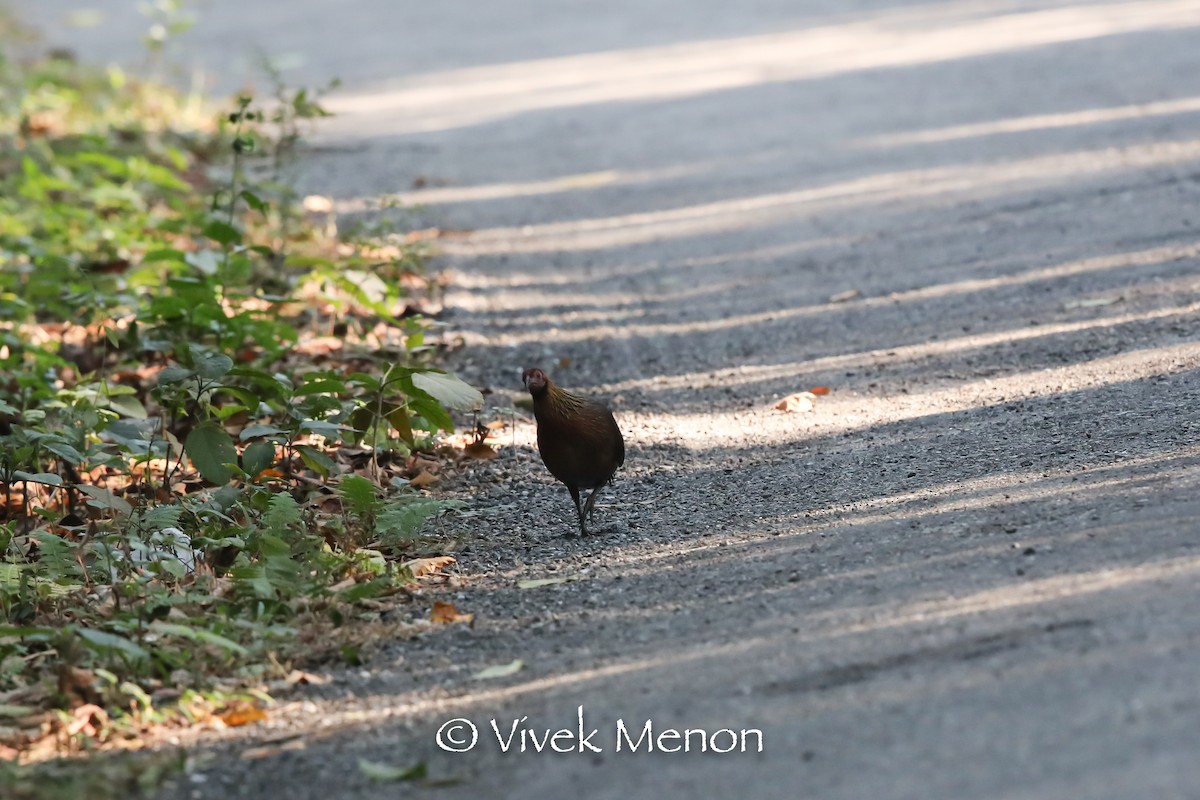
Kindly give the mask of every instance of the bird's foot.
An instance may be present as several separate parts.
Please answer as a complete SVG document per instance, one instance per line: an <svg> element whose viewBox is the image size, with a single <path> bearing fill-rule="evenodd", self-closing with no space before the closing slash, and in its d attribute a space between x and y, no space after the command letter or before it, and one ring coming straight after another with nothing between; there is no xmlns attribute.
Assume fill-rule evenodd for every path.
<svg viewBox="0 0 1200 800"><path fill-rule="evenodd" d="M602 523L598 524L590 524L587 529L587 535L592 537L624 534L629 532L629 528L627 524L621 521L615 520L606 520Z"/></svg>

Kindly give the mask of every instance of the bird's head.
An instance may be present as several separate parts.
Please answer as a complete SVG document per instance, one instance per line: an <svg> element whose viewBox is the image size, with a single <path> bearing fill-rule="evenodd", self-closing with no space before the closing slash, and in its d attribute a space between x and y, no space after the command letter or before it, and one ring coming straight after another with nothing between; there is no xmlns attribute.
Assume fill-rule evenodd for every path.
<svg viewBox="0 0 1200 800"><path fill-rule="evenodd" d="M537 395L545 391L550 381L545 372L539 368L533 367L524 370L522 376L524 384L531 395Z"/></svg>

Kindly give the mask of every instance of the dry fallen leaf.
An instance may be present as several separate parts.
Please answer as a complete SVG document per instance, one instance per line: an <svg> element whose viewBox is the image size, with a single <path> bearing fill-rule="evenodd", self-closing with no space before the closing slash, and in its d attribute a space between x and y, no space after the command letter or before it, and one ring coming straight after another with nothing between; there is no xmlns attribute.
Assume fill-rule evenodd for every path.
<svg viewBox="0 0 1200 800"><path fill-rule="evenodd" d="M307 212L315 214L326 214L332 212L334 209L333 201L328 197L317 195L307 195L302 202L303 209Z"/></svg>
<svg viewBox="0 0 1200 800"><path fill-rule="evenodd" d="M345 346L345 340L339 337L331 336L322 336L303 340L294 346L293 351L298 354L308 356L321 356L343 350Z"/></svg>
<svg viewBox="0 0 1200 800"><path fill-rule="evenodd" d="M469 623L473 621L474 613L468 613L460 612L453 603L442 601L435 601L429 617L433 623L437 623L446 624L458 622Z"/></svg>
<svg viewBox="0 0 1200 800"><path fill-rule="evenodd" d="M491 460L497 458L497 452L490 446L483 442L476 442L463 447L464 454L472 458L482 460Z"/></svg>
<svg viewBox="0 0 1200 800"><path fill-rule="evenodd" d="M230 704L224 709L215 715L229 727L238 727L263 721L267 719L267 712L256 703L246 700L237 700Z"/></svg>
<svg viewBox="0 0 1200 800"><path fill-rule="evenodd" d="M427 769L425 763L421 762L409 767L397 767L392 765L360 758L358 764L360 772L369 779L376 782L391 782L403 780L411 780L424 778L427 774Z"/></svg>
<svg viewBox="0 0 1200 800"><path fill-rule="evenodd" d="M418 577L439 571L443 567L449 564L455 563L456 559L451 556L437 556L433 557L414 559L404 562L402 566L409 569L414 577Z"/></svg>
<svg viewBox="0 0 1200 800"><path fill-rule="evenodd" d="M330 586L329 590L335 594L346 590L358 584L359 581L355 575L352 575Z"/></svg>
<svg viewBox="0 0 1200 800"><path fill-rule="evenodd" d="M410 456L406 461L406 467L411 470L427 470L436 472L439 466L439 462L434 458L420 453L417 453Z"/></svg>
<svg viewBox="0 0 1200 800"><path fill-rule="evenodd" d="M507 664L490 666L473 675L473 679L487 679L505 677L514 674L523 668L524 663L521 659L517 659Z"/></svg>
<svg viewBox="0 0 1200 800"><path fill-rule="evenodd" d="M298 669L294 669L287 675L286 680L288 684L321 685L327 683L329 679L321 676L310 673Z"/></svg>
<svg viewBox="0 0 1200 800"><path fill-rule="evenodd" d="M1099 298L1089 298L1081 300L1068 302L1064 304L1064 310L1070 310L1084 308L1102 307L1120 302L1124 297L1118 296Z"/></svg>
<svg viewBox="0 0 1200 800"><path fill-rule="evenodd" d="M259 747L250 748L241 752L240 758L244 760L251 760L276 756L285 752L304 750L306 747L306 741L301 738L295 738L281 744L259 746Z"/></svg>
<svg viewBox="0 0 1200 800"><path fill-rule="evenodd" d="M68 736L74 736L82 733L89 737L94 737L107 726L109 717L104 709L94 704L83 704L72 711L73 720L67 726L65 731Z"/></svg>
<svg viewBox="0 0 1200 800"><path fill-rule="evenodd" d="M573 576L539 579L530 579L518 581L517 586L520 589L530 589L553 585L561 584L582 579L582 575L571 575Z"/></svg>
<svg viewBox="0 0 1200 800"><path fill-rule="evenodd" d="M426 487L436 483L440 480L440 476L434 474L426 470L422 469L418 474L409 481L409 486L417 488Z"/></svg>
<svg viewBox="0 0 1200 800"><path fill-rule="evenodd" d="M813 410L815 406L816 395L811 392L799 392L783 398L774 405L775 409L791 413L805 412Z"/></svg>
<svg viewBox="0 0 1200 800"><path fill-rule="evenodd" d="M809 390L811 394L821 396L830 394L830 388L826 386L817 386L813 387Z"/></svg>
<svg viewBox="0 0 1200 800"><path fill-rule="evenodd" d="M30 138L47 136L56 132L60 125L54 114L47 111L30 113L21 122L21 134Z"/></svg>

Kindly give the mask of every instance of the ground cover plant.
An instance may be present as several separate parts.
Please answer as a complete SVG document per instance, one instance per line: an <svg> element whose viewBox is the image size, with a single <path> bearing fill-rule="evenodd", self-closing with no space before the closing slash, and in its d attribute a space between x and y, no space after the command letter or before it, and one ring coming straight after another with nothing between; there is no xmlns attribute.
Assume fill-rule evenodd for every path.
<svg viewBox="0 0 1200 800"><path fill-rule="evenodd" d="M321 657L354 661L363 643L380 636L388 603L401 601L414 580L445 565L438 539L455 504L428 494L437 477L436 434L454 430L451 410L469 411L480 402L479 392L435 366L431 321L415 311L436 288L418 244L385 229L343 236L325 198L300 198L286 178L305 124L324 115L318 92L279 86L271 98L238 97L217 115L201 100L122 72L80 64L68 53L41 52L6 19L0 82L0 756L23 760L106 745L133 745L146 725L219 720L236 725L260 717L268 688L305 677L295 666Z"/></svg>

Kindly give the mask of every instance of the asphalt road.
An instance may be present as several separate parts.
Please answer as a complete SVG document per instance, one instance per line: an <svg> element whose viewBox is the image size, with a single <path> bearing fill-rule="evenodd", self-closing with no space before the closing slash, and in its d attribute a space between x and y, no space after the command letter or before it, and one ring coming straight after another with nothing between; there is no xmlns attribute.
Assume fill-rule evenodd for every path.
<svg viewBox="0 0 1200 800"><path fill-rule="evenodd" d="M447 320L464 343L452 365L505 407L518 390L520 367L540 362L567 386L611 399L631 447L626 469L598 506L601 535L570 540L569 502L538 465L525 422L497 461L468 468L454 487L480 510L458 555L461 584L448 593L477 623L400 642L276 712L270 724L194 743L192 773L163 791L177 797L554 797L1193 798L1200 792L1200 603L1200 0L896 2L576 3L241 2L209 0L173 58L211 71L220 92L254 81L252 49L259 47L297 84L343 78L302 180L351 211L382 192L418 206L406 220L455 230L438 262L455 272ZM143 23L126 10L96 29L52 28L72 2L45 0L27 11L88 57L129 62ZM372 783L358 759L403 766L424 760L440 786ZM475 724L479 739L468 753L441 750L435 733L455 717ZM516 730L565 730L557 754L501 745ZM817 385L832 389L808 412L775 411L774 400ZM476 670L521 658L525 668L508 678L472 680ZM517 580L557 576L578 580L522 591ZM657 753L629 750L649 723Z"/></svg>

